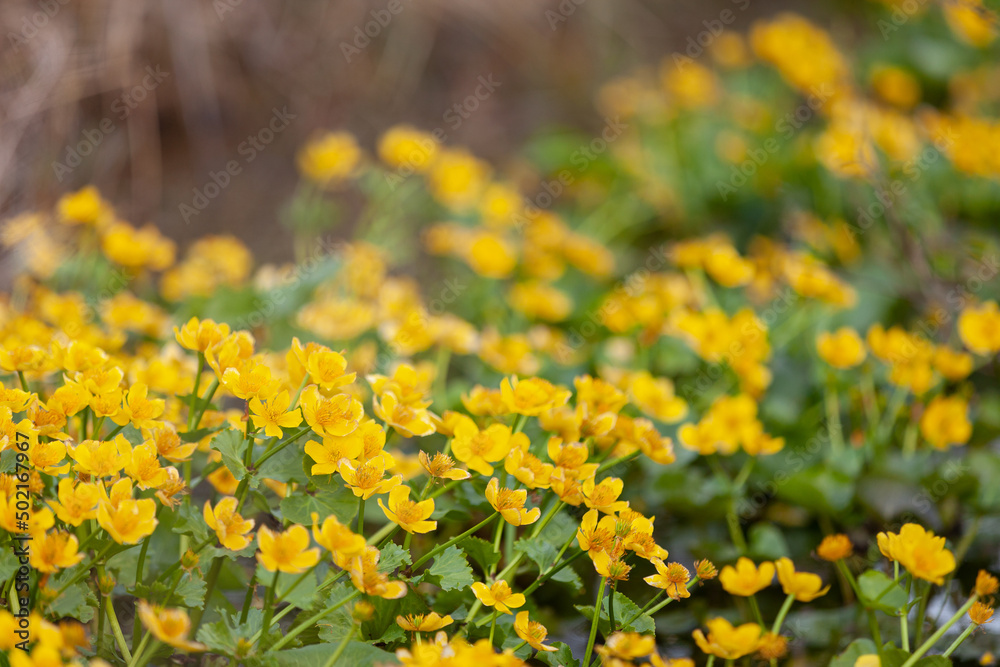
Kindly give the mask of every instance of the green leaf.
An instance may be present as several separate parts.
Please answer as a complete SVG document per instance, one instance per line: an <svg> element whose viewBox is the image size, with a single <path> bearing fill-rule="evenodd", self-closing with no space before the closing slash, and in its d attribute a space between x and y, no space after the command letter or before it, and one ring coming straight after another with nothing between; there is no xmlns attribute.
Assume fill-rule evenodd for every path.
<svg viewBox="0 0 1000 667"><path fill-rule="evenodd" d="M182 504L176 512L176 518L172 529L174 533L191 535L196 543L200 543L206 541L210 534L211 530L204 520L202 511L196 508L194 505Z"/></svg>
<svg viewBox="0 0 1000 667"><path fill-rule="evenodd" d="M778 496L787 502L825 514L833 514L845 511L850 505L854 495L854 481L851 476L822 467L815 467L801 472L790 477L778 487Z"/></svg>
<svg viewBox="0 0 1000 667"><path fill-rule="evenodd" d="M87 586L80 582L69 587L47 607L47 613L55 617L72 617L84 623L89 622L94 616L94 609L97 605L97 601Z"/></svg>
<svg viewBox="0 0 1000 667"><path fill-rule="evenodd" d="M494 550L493 546L490 542L474 536L471 536L462 541L462 546L467 554L481 569L484 576L489 572L490 568L500 560L501 554Z"/></svg>
<svg viewBox="0 0 1000 667"><path fill-rule="evenodd" d="M399 567L405 564L408 565L412 563L410 552L405 550L399 545L393 542L389 542L380 550L380 558L377 570L382 573L391 573Z"/></svg>
<svg viewBox="0 0 1000 667"><path fill-rule="evenodd" d="M791 556L783 534L773 523L761 522L753 525L748 532L749 548L752 555L756 556L758 560L776 560L782 557Z"/></svg>
<svg viewBox="0 0 1000 667"><path fill-rule="evenodd" d="M246 623L240 624L238 620L239 614L235 612L231 614L227 612L221 612L221 620L210 624L203 624L197 634L197 639L215 652L232 655L236 652L237 644L240 639L248 640L256 634L263 626L263 610L250 608Z"/></svg>
<svg viewBox="0 0 1000 667"><path fill-rule="evenodd" d="M451 546L435 557L432 564L427 571L427 575L436 579L433 583L446 591L462 589L471 585L474 580L473 572L466 559L465 553L459 547Z"/></svg>
<svg viewBox="0 0 1000 667"><path fill-rule="evenodd" d="M620 592L614 591L614 598L615 615L617 630L632 631L644 634L652 634L655 629L655 624L652 618L646 613L639 614L641 608ZM610 635L610 622L608 614L609 596L605 595L602 605L601 615L597 625L604 636ZM590 605L584 606L575 604L575 608L583 614L588 621L593 622L594 607ZM627 622L638 614L638 618L628 624Z"/></svg>
<svg viewBox="0 0 1000 667"><path fill-rule="evenodd" d="M308 476L302 466L302 454L300 449L294 445L286 447L271 457L262 465L257 473L259 477L285 483L294 482L305 485L309 480Z"/></svg>
<svg viewBox="0 0 1000 667"><path fill-rule="evenodd" d="M246 446L243 433L236 429L227 429L215 437L211 443L210 448L220 452L223 462L237 480L242 481L248 472L243 460L245 453ZM256 486L251 479L251 485Z"/></svg>
<svg viewBox="0 0 1000 667"><path fill-rule="evenodd" d="M13 549L4 548L0 553L0 582L7 581L12 577L20 565L18 557L13 554Z"/></svg>
<svg viewBox="0 0 1000 667"><path fill-rule="evenodd" d="M543 572L554 564L559 551L561 547L543 539L522 538L516 541L513 549L524 554L539 566L539 573ZM578 593L583 587L582 581L571 567L566 567L555 574L551 580L571 584Z"/></svg>
<svg viewBox="0 0 1000 667"><path fill-rule="evenodd" d="M182 442L187 443L198 441L206 436L211 434L220 430L220 429L213 427L207 427L191 431L183 432L178 434Z"/></svg>
<svg viewBox="0 0 1000 667"><path fill-rule="evenodd" d="M193 573L185 573L180 580L174 594L181 599L186 607L202 608L204 604L204 600L207 589L206 583L200 575L196 575ZM168 606L178 606L178 605L168 602Z"/></svg>
<svg viewBox="0 0 1000 667"><path fill-rule="evenodd" d="M867 655L877 654L877 647L874 642L868 639L858 639L851 643L846 650L833 659L830 663L828 667L853 667L860 656Z"/></svg>
<svg viewBox="0 0 1000 667"><path fill-rule="evenodd" d="M283 517L297 524L312 525L311 513L318 513L318 519L321 523L327 516L334 515L341 522L347 524L354 518L357 512L357 498L346 488L340 486L311 493L307 492L290 495L280 501L280 507Z"/></svg>
<svg viewBox="0 0 1000 667"><path fill-rule="evenodd" d="M551 646L558 648L555 652L537 652L535 659L552 667L579 667L580 661L573 657L571 649L567 644L560 642L552 642Z"/></svg>
<svg viewBox="0 0 1000 667"><path fill-rule="evenodd" d="M902 588L886 575L876 570L868 570L858 577L858 585L861 592L863 604L867 607L879 610L891 615L898 615L898 610L907 605L908 601L906 593Z"/></svg>
<svg viewBox="0 0 1000 667"><path fill-rule="evenodd" d="M320 640L337 645L347 636L353 626L353 621L351 611L351 606L348 604L340 607L333 612L329 614L318 623L319 629L318 635Z"/></svg>
<svg viewBox="0 0 1000 667"><path fill-rule="evenodd" d="M273 662L267 663L282 667L314 667L325 664L335 649L328 644L319 644L295 649L278 651L273 657ZM350 641L337 663L354 667L373 667L377 665L398 665L395 655L364 642L358 641ZM248 660L248 664L258 665L262 663Z"/></svg>

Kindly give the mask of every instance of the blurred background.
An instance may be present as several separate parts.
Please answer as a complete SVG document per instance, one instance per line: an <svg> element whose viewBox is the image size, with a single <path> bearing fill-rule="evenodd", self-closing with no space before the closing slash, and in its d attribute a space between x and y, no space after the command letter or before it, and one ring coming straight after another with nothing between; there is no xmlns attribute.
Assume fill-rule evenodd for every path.
<svg viewBox="0 0 1000 667"><path fill-rule="evenodd" d="M5 34L0 61L0 219L27 210L49 208L61 194L93 183L132 225L154 223L182 249L201 235L228 232L244 240L262 261L282 261L292 257L292 240L276 219L296 187L295 151L322 129L348 129L370 150L383 130L402 121L428 131L441 130L448 145L464 145L501 167L516 156L515 148L544 128L570 127L589 132L605 124L593 101L596 89L609 79L691 46L691 39L729 17L727 28L745 32L755 18L789 8L813 16L839 40L851 41L851 9L824 2L807 4L769 0L707 0L696 2L658 2L651 0L304 0L293 2L270 0L3 0L0 11ZM234 159L241 170L188 224L178 210Z"/></svg>

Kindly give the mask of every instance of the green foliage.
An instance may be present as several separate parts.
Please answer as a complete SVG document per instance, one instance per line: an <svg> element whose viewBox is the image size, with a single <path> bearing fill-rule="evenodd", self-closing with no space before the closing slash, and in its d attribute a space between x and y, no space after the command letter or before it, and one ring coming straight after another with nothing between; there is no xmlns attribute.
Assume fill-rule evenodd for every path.
<svg viewBox="0 0 1000 667"><path fill-rule="evenodd" d="M433 560L424 577L424 581L429 581L446 591L463 589L469 587L474 580L473 572L466 559L465 553L459 547L451 546L446 549Z"/></svg>

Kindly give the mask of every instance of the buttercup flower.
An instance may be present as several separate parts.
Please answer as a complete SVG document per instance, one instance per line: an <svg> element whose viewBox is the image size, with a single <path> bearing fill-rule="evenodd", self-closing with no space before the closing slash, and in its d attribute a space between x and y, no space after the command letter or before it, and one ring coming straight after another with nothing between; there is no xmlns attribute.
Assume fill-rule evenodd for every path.
<svg viewBox="0 0 1000 667"><path fill-rule="evenodd" d="M267 436L280 438L284 435L282 428L295 427L302 423L303 416L297 409L289 410L290 398L287 391L283 391L269 398L264 404L258 396L252 397L249 402L249 408L252 413L251 418L256 429L263 428Z"/></svg>
<svg viewBox="0 0 1000 667"><path fill-rule="evenodd" d="M780 558L775 564L779 581L786 595L793 595L799 602L809 602L829 592L829 586L822 588L822 581L819 576L811 573L796 572L792 561L787 558Z"/></svg>
<svg viewBox="0 0 1000 667"><path fill-rule="evenodd" d="M735 567L728 565L723 567L719 575L719 580L725 590L731 594L746 597L753 595L771 584L775 573L775 565L770 562L764 562L757 566L748 558L740 557L737 562Z"/></svg>
<svg viewBox="0 0 1000 667"><path fill-rule="evenodd" d="M235 551L241 551L249 545L253 538L250 532L254 526L254 520L245 520L236 510L239 501L234 497L226 497L219 501L213 510L210 502L206 501L203 510L203 517L209 527L215 531L220 543L226 548Z"/></svg>
<svg viewBox="0 0 1000 667"><path fill-rule="evenodd" d="M454 623L452 618L449 614L443 617L435 612L431 612L427 614L412 614L405 616L396 616L396 623L404 630L410 632L433 632Z"/></svg>
<svg viewBox="0 0 1000 667"><path fill-rule="evenodd" d="M203 644L191 641L187 638L191 629L191 622L186 611L179 609L169 609L152 605L141 599L138 603L138 615L146 629L157 639L177 649L189 652L199 652L207 649Z"/></svg>
<svg viewBox="0 0 1000 667"><path fill-rule="evenodd" d="M700 649L706 654L729 660L735 660L754 652L759 648L762 633L761 626L755 623L749 623L736 627L732 626L728 621L722 618L710 619L706 624L709 630L707 637L700 629L694 631L692 636Z"/></svg>
<svg viewBox="0 0 1000 667"><path fill-rule="evenodd" d="M266 570L273 572L278 571L293 574L299 574L315 565L319 561L320 553L318 548L309 548L309 533L305 527L298 525L294 525L283 532L273 532L265 526L261 526L257 534L260 549L257 555L257 560L263 565Z"/></svg>
<svg viewBox="0 0 1000 667"><path fill-rule="evenodd" d="M388 507L383 503L381 497L377 501L388 518L409 533L426 533L436 529L438 522L428 520L434 511L434 499L429 499L419 502L409 500L410 488L404 485L400 485L392 488L389 492Z"/></svg>
<svg viewBox="0 0 1000 667"><path fill-rule="evenodd" d="M523 489L515 490L499 486L498 478L492 478L488 484L485 493L487 499L493 508L500 513L504 520L515 526L528 525L537 521L540 517L540 509L536 507L526 511L524 506L527 498L527 491Z"/></svg>
<svg viewBox="0 0 1000 667"><path fill-rule="evenodd" d="M485 606L493 607L501 613L508 614L514 614L511 610L523 606L526 602L524 595L512 592L506 581L501 579L497 581L488 587L480 582L474 582L471 586L473 592L478 600Z"/></svg>
<svg viewBox="0 0 1000 667"><path fill-rule="evenodd" d="M547 636L547 630L541 623L529 620L529 611L521 611L516 614L514 624L515 633L530 646L537 651L549 652L556 651L556 647L545 645L544 642Z"/></svg>

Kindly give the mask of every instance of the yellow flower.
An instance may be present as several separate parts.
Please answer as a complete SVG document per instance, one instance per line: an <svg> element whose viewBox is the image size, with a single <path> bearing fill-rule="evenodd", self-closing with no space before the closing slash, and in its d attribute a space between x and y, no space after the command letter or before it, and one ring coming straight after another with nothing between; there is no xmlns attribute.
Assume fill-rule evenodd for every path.
<svg viewBox="0 0 1000 667"><path fill-rule="evenodd" d="M130 423L138 429L147 429L156 427L160 424L156 419L163 414L166 402L162 399L147 399L148 387L142 383L135 383L125 395L121 411L111 418L117 425L124 425Z"/></svg>
<svg viewBox="0 0 1000 667"><path fill-rule="evenodd" d="M991 575L985 570L980 570L977 576L974 590L977 595L982 598L986 598L995 595L1000 587L1000 581L995 577Z"/></svg>
<svg viewBox="0 0 1000 667"><path fill-rule="evenodd" d="M547 629L539 622L529 620L529 611L521 611L516 614L514 624L515 633L530 646L537 651L549 652L556 651L556 647L545 645L544 642L547 636Z"/></svg>
<svg viewBox="0 0 1000 667"><path fill-rule="evenodd" d="M983 48L987 46L997 37L996 16L992 11L983 5L982 0L960 0L942 6L945 18L951 30L964 41L976 47Z"/></svg>
<svg viewBox="0 0 1000 667"><path fill-rule="evenodd" d="M974 358L970 354L954 350L946 346L937 346L934 351L933 364L940 374L950 381L955 382L962 380L970 374L974 367Z"/></svg>
<svg viewBox="0 0 1000 667"><path fill-rule="evenodd" d="M462 149L442 149L431 165L428 174L428 184L432 194L436 199L449 208L460 210L473 206L478 200L489 179L490 169L489 165Z"/></svg>
<svg viewBox="0 0 1000 667"><path fill-rule="evenodd" d="M47 442L39 441L36 434L29 435L29 446L28 455L30 464L34 469L52 476L62 475L68 472L70 466L69 462L59 465L66 456L66 447L62 442L55 440Z"/></svg>
<svg viewBox="0 0 1000 667"><path fill-rule="evenodd" d="M760 644L758 648L758 656L765 660L776 660L785 656L788 651L788 637L768 632L761 637Z"/></svg>
<svg viewBox="0 0 1000 667"><path fill-rule="evenodd" d="M643 580L651 586L665 590L670 597L675 600L691 597L687 588L687 584L690 579L690 573L685 567L678 563L664 564L663 560L657 558L651 560L657 571L657 575L646 576Z"/></svg>
<svg viewBox="0 0 1000 667"><path fill-rule="evenodd" d="M439 143L432 134L420 131L408 125L398 125L392 127L383 134L378 143L378 155L388 165L393 168L407 167L418 173L426 171L431 165L439 150Z"/></svg>
<svg viewBox="0 0 1000 667"><path fill-rule="evenodd" d="M468 471L455 467L455 462L451 457L442 452L435 453L434 457L430 458L427 453L422 450L417 454L420 464L430 477L447 479L456 481L470 478L471 476Z"/></svg>
<svg viewBox="0 0 1000 667"><path fill-rule="evenodd" d="M59 570L74 566L82 560L85 555L78 553L79 543L76 536L62 531L56 531L49 533L40 533L33 535L29 557L30 563L37 571L45 573L53 573Z"/></svg>
<svg viewBox="0 0 1000 667"><path fill-rule="evenodd" d="M331 515L326 518L321 526L317 526L318 515L315 511L312 515L313 525L313 536L316 542L339 558L344 559L350 559L362 555L366 547L366 541L364 537L355 533L339 521L335 516Z"/></svg>
<svg viewBox="0 0 1000 667"><path fill-rule="evenodd" d="M817 555L822 559L831 562L835 562L850 557L853 553L853 546L848 536L843 534L836 534L824 537L817 549Z"/></svg>
<svg viewBox="0 0 1000 667"><path fill-rule="evenodd" d="M621 558L621 552L611 553L605 551L595 552L593 551L589 553L596 570L601 576L614 581L626 581L632 568Z"/></svg>
<svg viewBox="0 0 1000 667"><path fill-rule="evenodd" d="M391 377L375 374L368 375L367 379L374 393L380 396L389 393L393 394L399 402L417 409L427 408L432 402L426 397L431 391L433 381L437 372L435 368L423 363L415 367L409 364L403 363L396 367Z"/></svg>
<svg viewBox="0 0 1000 667"><path fill-rule="evenodd" d="M298 426L302 422L303 416L297 408L289 411L290 399L288 391L282 391L263 403L257 395L250 399L249 406L253 423L256 428L263 428L267 436L279 438L283 437L282 427L289 428Z"/></svg>
<svg viewBox="0 0 1000 667"><path fill-rule="evenodd" d="M803 602L809 602L827 593L830 587L822 588L822 579L817 575L812 573L796 572L794 565L789 558L781 558L775 563L778 579L786 595L794 595L796 600Z"/></svg>
<svg viewBox="0 0 1000 667"><path fill-rule="evenodd" d="M280 383L274 379L268 366L249 359L236 366L225 369L221 379L223 386L235 396L244 400L248 400L259 395L269 396L277 392Z"/></svg>
<svg viewBox="0 0 1000 667"><path fill-rule="evenodd" d="M362 157L361 151L354 137L346 132L328 132L309 142L297 155L297 164L300 172L304 177L321 186L336 184L350 177L356 172Z"/></svg>
<svg viewBox="0 0 1000 667"><path fill-rule="evenodd" d="M146 442L134 448L131 453L131 460L123 466L125 474L132 478L141 489L158 488L167 482L168 474L158 461L158 453L155 446L152 442Z"/></svg>
<svg viewBox="0 0 1000 667"><path fill-rule="evenodd" d="M49 501L50 505L59 519L65 523L74 526L80 526L84 520L96 518L98 506L101 496L96 485L82 482L76 482L71 478L64 478L59 480L57 491L58 502Z"/></svg>
<svg viewBox="0 0 1000 667"><path fill-rule="evenodd" d="M523 489L515 490L499 486L498 478L492 478L488 484L485 493L486 498L494 509L500 513L504 520L515 526L528 525L537 521L540 517L540 509L536 507L527 511L524 506L527 498L527 490Z"/></svg>
<svg viewBox="0 0 1000 667"><path fill-rule="evenodd" d="M84 440L78 446L68 448L69 455L77 462L73 469L78 473L87 474L97 478L105 478L117 475L131 459L132 448L129 442L122 434L118 434L114 440L101 442L94 440Z"/></svg>
<svg viewBox="0 0 1000 667"><path fill-rule="evenodd" d="M373 398L373 408L376 415L403 437L426 436L434 433L435 428L432 416L426 409L418 408L402 403L395 394L388 392L377 398Z"/></svg>
<svg viewBox="0 0 1000 667"><path fill-rule="evenodd" d="M171 462L178 463L187 461L198 446L198 442L183 443L174 426L168 423L164 423L158 427L143 430L143 436L154 444L159 455Z"/></svg>
<svg viewBox="0 0 1000 667"><path fill-rule="evenodd" d="M775 565L770 562L762 562L758 568L749 558L741 557L737 562L735 567L728 565L723 568L719 575L720 582L725 590L731 594L739 596L748 597L767 587L772 583L775 572Z"/></svg>
<svg viewBox="0 0 1000 667"><path fill-rule="evenodd" d="M965 346L974 353L985 356L996 354L1000 349L1000 310L996 301L989 301L977 306L969 306L964 309L959 317L958 324L958 332Z"/></svg>
<svg viewBox="0 0 1000 667"><path fill-rule="evenodd" d="M550 480L554 467L550 464L542 462L539 458L527 450L528 442L525 438L523 447L514 447L506 457L504 463L504 468L506 472L530 489L547 489L550 485Z"/></svg>
<svg viewBox="0 0 1000 667"><path fill-rule="evenodd" d="M674 392L674 384L667 378L655 378L647 371L641 371L631 374L627 379L629 396L633 404L647 415L665 423L674 423L683 419L689 410L685 400L676 396Z"/></svg>
<svg viewBox="0 0 1000 667"><path fill-rule="evenodd" d="M409 533L426 533L436 529L438 522L428 520L434 511L434 499L429 499L419 502L409 500L410 488L404 485L398 485L389 490L388 507L383 503L381 497L376 500L388 518Z"/></svg>
<svg viewBox="0 0 1000 667"><path fill-rule="evenodd" d="M102 199L98 190L93 186L87 186L77 191L63 195L57 203L58 219L66 225L87 225L100 226L101 222L108 219L113 212L109 204Z"/></svg>
<svg viewBox="0 0 1000 667"><path fill-rule="evenodd" d="M493 607L500 613L513 614L511 610L525 605L525 595L518 593L513 593L507 581L500 579L488 587L482 582L474 582L471 586L473 592L476 597L484 606Z"/></svg>
<svg viewBox="0 0 1000 667"><path fill-rule="evenodd" d="M527 445L528 439L524 433L512 434L510 427L502 424L493 424L482 431L469 417L460 416L454 427L454 434L452 448L455 458L464 463L471 469L483 475L492 475L495 468L491 464L504 459L513 448L520 448Z"/></svg>
<svg viewBox="0 0 1000 667"><path fill-rule="evenodd" d="M346 371L347 365L346 359L339 353L329 350L319 350L309 355L306 366L310 379L325 391L331 391L354 382L356 378L356 373Z"/></svg>
<svg viewBox="0 0 1000 667"><path fill-rule="evenodd" d="M835 368L842 369L847 369L858 365L865 359L866 351L863 340L855 330L848 327L842 327L833 333L827 332L820 333L817 339L817 350L821 358L827 363Z"/></svg>
<svg viewBox="0 0 1000 667"><path fill-rule="evenodd" d="M206 501L203 510L203 517L209 527L214 530L222 546L233 551L241 551L249 545L253 538L250 532L255 525L252 519L246 520L237 512L238 500L234 497L226 497L219 501L213 510L210 501Z"/></svg>
<svg viewBox="0 0 1000 667"><path fill-rule="evenodd" d="M305 453L315 462L311 469L311 475L325 475L337 472L341 461L357 461L363 450L363 443L352 434L344 437L331 436L323 438L322 444L309 440L304 447Z"/></svg>
<svg viewBox="0 0 1000 667"><path fill-rule="evenodd" d="M994 614L994 608L988 604L978 601L973 604L968 613L970 620L977 625L983 625L991 622Z"/></svg>
<svg viewBox="0 0 1000 667"><path fill-rule="evenodd" d="M607 643L597 651L602 655L623 660L630 661L650 655L656 650L656 644L655 637L651 635L643 635L632 632L615 632L607 639Z"/></svg>
<svg viewBox="0 0 1000 667"><path fill-rule="evenodd" d="M968 417L968 402L960 396L947 396L939 395L930 401L920 419L920 429L923 436L934 448L941 450L945 450L952 446L965 445L972 435L972 425Z"/></svg>
<svg viewBox="0 0 1000 667"><path fill-rule="evenodd" d="M174 333L177 341L183 348L197 352L204 352L210 347L218 343L228 336L230 332L229 326L224 323L219 324L210 319L203 320L193 317L181 328L174 326Z"/></svg>
<svg viewBox="0 0 1000 667"><path fill-rule="evenodd" d="M612 516L604 516L598 521L599 514L598 510L589 510L584 516L576 533L578 544L583 551L609 551L614 548L616 541L615 527L616 519Z"/></svg>
<svg viewBox="0 0 1000 667"><path fill-rule="evenodd" d="M150 498L135 500L130 497L121 499L116 506L109 502L101 502L98 507L97 518L102 528L119 544L136 544L144 538L152 534L158 522L155 517L156 511L156 501Z"/></svg>
<svg viewBox="0 0 1000 667"><path fill-rule="evenodd" d="M376 494L383 494L402 483L402 475L396 475L384 480L385 467L382 458L374 458L362 464L356 464L343 459L339 465L340 474L346 482L345 486L351 489L355 496L367 499Z"/></svg>
<svg viewBox="0 0 1000 667"><path fill-rule="evenodd" d="M300 525L294 525L283 532L273 532L265 526L260 527L257 534L259 546L257 559L265 569L271 572L278 571L293 574L299 574L319 563L320 551L317 547L309 548L310 539L308 530Z"/></svg>
<svg viewBox="0 0 1000 667"><path fill-rule="evenodd" d="M401 615L396 617L396 622L404 631L415 632L433 632L454 623L452 618L449 614L443 617L435 612L431 612L427 614L410 614L405 617Z"/></svg>
<svg viewBox="0 0 1000 667"><path fill-rule="evenodd" d="M524 314L533 319L551 322L558 322L567 318L573 309L573 301L569 296L560 290L548 284L538 281L516 283L508 292L508 299L512 308Z"/></svg>
<svg viewBox="0 0 1000 667"><path fill-rule="evenodd" d="M935 537L933 532L927 531L920 525L909 523L903 526L898 534L881 532L877 536L878 546L883 555L901 564L915 577L929 581L937 585L943 585L944 578L956 568L955 556L945 547L945 537Z"/></svg>
<svg viewBox="0 0 1000 667"><path fill-rule="evenodd" d="M629 502L617 500L623 489L623 482L620 478L609 477L595 485L593 477L583 481L582 487L583 501L586 506L608 514L613 514L629 507Z"/></svg>
<svg viewBox="0 0 1000 667"><path fill-rule="evenodd" d="M700 649L706 654L730 660L734 660L750 654L757 650L761 637L761 626L755 623L749 623L735 627L722 617L709 620L706 624L709 630L707 638L700 629L694 631L692 636Z"/></svg>
<svg viewBox="0 0 1000 667"><path fill-rule="evenodd" d="M404 597L407 593L408 589L405 583L395 580L390 580L387 574L378 572L378 562L380 558L380 551L375 547L366 547L364 554L353 559L350 564L349 573L353 584L360 590L366 594L381 597L385 599L398 599Z"/></svg>
<svg viewBox="0 0 1000 667"><path fill-rule="evenodd" d="M173 609L153 606L144 600L139 600L137 605L139 617L143 624L156 639L180 650L191 652L197 652L206 650L205 646L199 643L190 641L187 637L191 630L191 622L186 611L182 609Z"/></svg>
<svg viewBox="0 0 1000 667"><path fill-rule="evenodd" d="M345 436L355 431L364 413L363 407L359 401L348 394L336 394L328 399L321 396L318 389L315 385L310 385L301 393L300 402L306 423L318 434L322 436Z"/></svg>
<svg viewBox="0 0 1000 667"><path fill-rule="evenodd" d="M530 378L519 381L517 377L503 378L500 390L503 405L509 413L531 416L536 416L546 411L565 405L571 396L570 390L564 387L555 385L541 378Z"/></svg>

